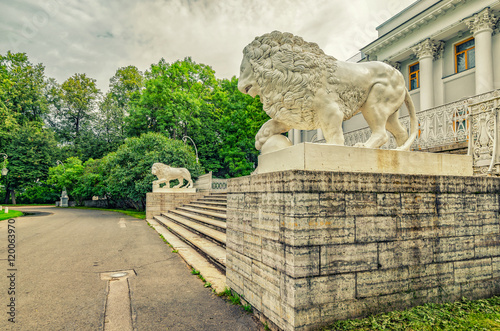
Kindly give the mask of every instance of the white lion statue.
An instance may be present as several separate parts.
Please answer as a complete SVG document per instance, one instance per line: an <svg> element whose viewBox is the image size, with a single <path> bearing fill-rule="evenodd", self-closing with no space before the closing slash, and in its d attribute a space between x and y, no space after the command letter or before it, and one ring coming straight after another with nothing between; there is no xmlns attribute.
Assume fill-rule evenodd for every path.
<svg viewBox="0 0 500 331"><path fill-rule="evenodd" d="M193 184L190 173L186 168L174 168L169 166L162 163L154 163L152 167L152 174L157 176L158 180L153 181L153 187L159 188L160 184L167 183L167 188L170 188L169 182L178 178L179 184L172 188L181 188L184 183L184 179L188 180L188 184L183 188L192 188Z"/></svg>
<svg viewBox="0 0 500 331"><path fill-rule="evenodd" d="M371 137L364 143L357 143L357 147L379 148L388 141L387 130L394 135L399 150L409 150L417 135L418 125L414 106L401 73L393 67L381 62L350 63L337 60L333 57L324 54L317 44L308 42L292 34L275 31L257 38L244 48L238 85L239 90L254 97L259 94L265 111L271 118L257 131L255 147L259 150L272 137L293 129L311 130L321 128L328 144L344 145L342 122L361 112L372 131ZM399 109L404 102L410 114L410 138L399 120Z"/></svg>

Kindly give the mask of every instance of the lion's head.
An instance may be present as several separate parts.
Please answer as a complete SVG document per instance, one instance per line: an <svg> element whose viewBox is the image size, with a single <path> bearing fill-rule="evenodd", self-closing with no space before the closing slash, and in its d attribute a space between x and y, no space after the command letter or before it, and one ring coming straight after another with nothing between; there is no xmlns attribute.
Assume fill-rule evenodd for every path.
<svg viewBox="0 0 500 331"><path fill-rule="evenodd" d="M154 175L161 175L165 173L169 168L170 170L170 166L166 165L162 163L154 163L152 167L151 173Z"/></svg>
<svg viewBox="0 0 500 331"><path fill-rule="evenodd" d="M305 42L302 38L289 33L283 33L275 31L257 38L243 49L244 56L241 65L238 86L239 90L254 97L259 94L266 113L272 118L281 120L285 123L291 120L295 122L302 122L313 119L304 119L303 115L311 113L313 98L316 91L322 84L321 78L325 76L330 82L336 69L336 59L330 56L325 55L316 43Z"/></svg>

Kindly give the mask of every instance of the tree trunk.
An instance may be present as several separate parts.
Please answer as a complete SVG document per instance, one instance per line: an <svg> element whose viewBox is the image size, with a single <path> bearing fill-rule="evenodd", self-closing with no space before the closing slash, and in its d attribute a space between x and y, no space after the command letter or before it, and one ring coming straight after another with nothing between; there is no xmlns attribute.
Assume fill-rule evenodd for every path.
<svg viewBox="0 0 500 331"><path fill-rule="evenodd" d="M11 190L10 193L11 191L11 197L13 206L14 205L16 205L16 203L15 190Z"/></svg>

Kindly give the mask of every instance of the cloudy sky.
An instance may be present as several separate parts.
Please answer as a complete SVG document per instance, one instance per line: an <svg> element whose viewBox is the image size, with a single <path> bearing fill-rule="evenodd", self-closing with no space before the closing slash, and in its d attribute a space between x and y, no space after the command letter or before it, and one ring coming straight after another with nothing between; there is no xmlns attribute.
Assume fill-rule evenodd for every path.
<svg viewBox="0 0 500 331"><path fill-rule="evenodd" d="M197 62L209 65L215 70L218 78L229 78L238 74L243 48L257 36L275 30L286 31L317 43L328 54L343 61L356 54L358 50L377 37L376 27L411 4L416 0L209 0L85 0L0 0L0 54L5 54L8 50L27 53L32 62L45 64L47 76L55 78L61 83L75 73L84 73L97 80L100 89L106 91L111 77L119 67L134 65L143 71L163 57L169 63L190 55Z"/></svg>

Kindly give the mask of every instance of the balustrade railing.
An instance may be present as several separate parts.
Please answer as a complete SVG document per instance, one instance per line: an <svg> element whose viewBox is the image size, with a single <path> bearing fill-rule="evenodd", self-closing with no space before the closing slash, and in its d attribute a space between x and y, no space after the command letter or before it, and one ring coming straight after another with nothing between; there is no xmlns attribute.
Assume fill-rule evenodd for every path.
<svg viewBox="0 0 500 331"><path fill-rule="evenodd" d="M412 150L424 150L459 143L467 142L470 130L468 118L471 104L477 104L494 97L500 91L499 90L477 95L467 99L454 102L433 108L417 113L419 133L416 140L411 147ZM352 146L359 142L365 142L371 136L371 131L369 127L349 132L344 134L345 141L345 145ZM386 149L395 149L397 146L393 136L389 135L391 139L381 148ZM409 114L400 118L401 124L409 130Z"/></svg>

